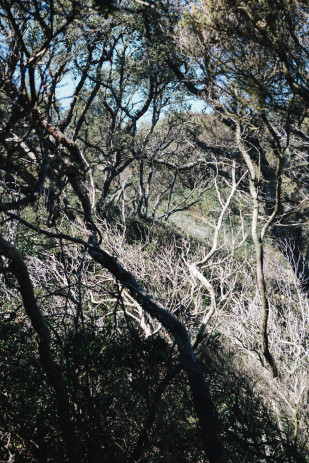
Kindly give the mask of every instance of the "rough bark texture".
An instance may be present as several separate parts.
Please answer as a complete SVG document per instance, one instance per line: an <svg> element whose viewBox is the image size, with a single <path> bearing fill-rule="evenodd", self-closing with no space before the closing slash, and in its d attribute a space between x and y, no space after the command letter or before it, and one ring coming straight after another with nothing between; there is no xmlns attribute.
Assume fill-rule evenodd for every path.
<svg viewBox="0 0 309 463"><path fill-rule="evenodd" d="M31 321L33 327L37 333L39 338L39 353L42 366L51 384L55 391L60 426L63 438L68 454L68 458L71 463L79 463L82 461L73 423L71 417L69 401L65 386L61 369L53 360L50 347L50 334L42 313L37 305L32 284L28 272L26 265L21 255L15 247L0 236L0 253L11 261L10 267L18 282L25 310Z"/></svg>

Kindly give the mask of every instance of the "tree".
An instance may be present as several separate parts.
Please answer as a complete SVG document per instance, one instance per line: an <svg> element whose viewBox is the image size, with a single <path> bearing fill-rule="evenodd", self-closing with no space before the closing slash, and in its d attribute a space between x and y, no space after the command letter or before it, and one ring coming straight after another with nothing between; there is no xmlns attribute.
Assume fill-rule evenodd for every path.
<svg viewBox="0 0 309 463"><path fill-rule="evenodd" d="M109 19L103 19L91 5L77 2L16 2L13 6L4 0L1 4L2 53L1 64L2 125L1 138L2 197L1 210L4 214L3 227L9 219L18 228L22 225L42 237L47 247L63 249L63 242L77 244L84 250L80 260L79 273L83 265L84 253L88 254L93 262L109 272L118 283L125 288L148 315L158 320L173 337L178 347L180 363L187 375L200 425L207 455L211 462L225 461L223 446L215 413L208 387L196 361L187 331L183 324L160 303L148 294L129 271L122 266L117 259L100 247L102 239L95 214L94 192L95 188L91 166L92 159L87 160L87 147L91 155L92 144L87 135L87 115L91 106L98 101L100 89L112 129L107 152L98 147L94 150L112 159L111 169L107 173L103 190L103 199L111 181L132 162L132 144L136 131L136 123L152 104L155 112L160 91L167 85L151 67L145 76L123 52L129 48L133 51L137 40L132 33L132 41L128 46L128 34L123 32L123 23L132 30L132 26L123 17L121 11ZM4 235L0 248L3 259L2 272L15 279L14 286L22 298L24 307L39 338L40 362L55 393L60 426L68 460L74 462L82 461L86 453L77 434L77 419L66 381L66 370L56 358L58 354L51 337L51 331L39 306L25 257ZM79 74L75 92L68 109L64 111L57 98L57 87L73 65ZM127 92L135 91L136 83L135 78L143 79L139 90L143 97L142 104L136 109L137 104ZM124 82L124 67L135 67L133 76L125 75L129 82ZM81 293L76 300L78 314L77 319L81 316ZM69 232L72 220L79 224L78 232ZM120 119L121 137L118 141L115 129ZM64 252L59 259L67 259Z"/></svg>
<svg viewBox="0 0 309 463"><path fill-rule="evenodd" d="M306 2L278 2L275 6L267 2L202 2L201 11L195 6L184 13L182 39L183 61L189 66L188 55L194 64L190 69L191 73L197 72L194 78L190 80L190 74L184 75L176 64L170 61L170 66L191 92L205 99L220 114L227 125L237 131L237 120L241 125L241 132L248 138L247 143L255 153L252 159L260 159L258 168L262 177L259 187L266 209L270 216L275 209L279 214L278 218L271 228L271 232L275 238L279 237L299 241L299 228L292 225L297 209L294 198L285 190L279 193L278 172L285 168L281 174L291 182L297 181L297 190L303 183L303 166L300 151L306 138L308 103L308 96L306 92L308 52L307 37L305 33L308 10ZM299 262L299 269L294 270L302 275L305 265L298 247L294 246L295 255L292 261ZM283 157L276 169L268 153L270 148L274 150L274 154ZM270 138L268 147L262 143L260 133L264 137L265 131ZM288 171L288 165L293 165L293 178ZM307 196L305 183L300 197ZM193 82L198 82L200 86L194 86Z"/></svg>
<svg viewBox="0 0 309 463"><path fill-rule="evenodd" d="M207 461L272 461L305 462L308 444L307 399L308 385L308 315L306 272L301 248L293 232L295 219L305 237L307 150L306 68L305 4L278 3L278 21L274 23L268 2L202 2L190 9L182 2L112 2L99 7L98 2L1 2L0 110L2 115L0 136L1 240L0 245L1 357L1 390L0 399L5 417L0 421L1 459L21 461L59 461L63 456L70 461ZM190 113L186 100L189 95L206 100L214 112L203 114ZM59 90L68 80L73 94L65 100ZM276 44L286 39L286 53ZM22 417L20 403L27 404ZM291 70L283 70L289 59ZM33 389L34 377L40 385ZM225 441L224 453L220 429Z"/></svg>
<svg viewBox="0 0 309 463"><path fill-rule="evenodd" d="M308 44L306 32L309 6L304 2L277 2L275 6L269 2L220 2L205 1L195 5L191 3L184 7L178 18L178 54L166 53L166 62L189 92L205 100L219 116L221 120L234 133L236 149L235 157L248 171L248 183L242 183L241 188L250 194L252 202L252 218L251 233L256 255L256 279L261 301L261 351L274 377L281 375L269 345L270 328L268 322L270 311L270 296L268 292L264 258L265 241L270 230L278 245L283 240L288 246L279 246L290 263L294 273L300 277L300 283L306 291L306 270L301 226L306 220L306 210L298 222L294 221L299 206L295 201L296 194L303 198L307 198L307 188L303 173L303 158L297 146L302 147L307 134L308 98L307 90ZM171 31L175 22L174 15L170 21ZM196 136L196 142L202 147L202 142ZM200 280L210 281L200 274ZM294 168L292 176L290 170L292 164ZM170 30L165 30L166 35L171 34Z"/></svg>

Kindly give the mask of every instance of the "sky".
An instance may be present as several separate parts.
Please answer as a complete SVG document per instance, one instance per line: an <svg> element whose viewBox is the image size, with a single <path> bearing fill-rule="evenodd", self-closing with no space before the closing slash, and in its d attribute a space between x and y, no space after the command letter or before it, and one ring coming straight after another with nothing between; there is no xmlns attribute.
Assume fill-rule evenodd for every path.
<svg viewBox="0 0 309 463"><path fill-rule="evenodd" d="M63 79L57 86L56 91L56 96L58 100L61 100L62 107L65 109L69 107L76 86L76 82L71 74L67 74ZM193 99L188 97L187 102L191 107L191 112L196 113L200 113L204 111L208 112L209 108L205 102L197 99Z"/></svg>

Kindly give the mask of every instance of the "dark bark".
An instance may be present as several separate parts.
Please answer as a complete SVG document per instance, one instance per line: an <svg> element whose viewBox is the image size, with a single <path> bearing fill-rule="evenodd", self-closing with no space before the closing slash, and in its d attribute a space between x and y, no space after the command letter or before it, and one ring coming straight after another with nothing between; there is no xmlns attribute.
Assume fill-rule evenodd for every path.
<svg viewBox="0 0 309 463"><path fill-rule="evenodd" d="M180 357L181 365L187 375L189 382L197 415L199 420L205 451L210 463L226 463L223 443L215 411L212 402L208 386L200 369L197 363L187 331L177 318L165 309L163 305L150 296L139 284L131 273L126 270L111 256L102 250L96 250L92 248L89 252L92 258L102 266L111 272L114 277L128 289L137 301L150 316L157 319L169 331L176 341Z"/></svg>
<svg viewBox="0 0 309 463"><path fill-rule="evenodd" d="M10 267L18 282L25 310L31 321L32 325L39 337L39 352L41 364L51 384L55 391L60 427L70 463L81 463L82 459L70 411L69 401L65 386L62 372L60 368L54 361L52 357L50 345L50 334L43 315L38 306L35 297L33 288L26 265L21 255L15 247L0 236L0 253L11 261Z"/></svg>
<svg viewBox="0 0 309 463"><path fill-rule="evenodd" d="M142 430L139 437L135 448L132 454L132 459L135 461L139 461L147 449L150 445L149 438L149 433L154 423L156 416L159 404L163 394L173 379L179 374L182 369L181 365L178 365L168 372L163 380L159 386L153 394L152 401L147 418L146 419Z"/></svg>

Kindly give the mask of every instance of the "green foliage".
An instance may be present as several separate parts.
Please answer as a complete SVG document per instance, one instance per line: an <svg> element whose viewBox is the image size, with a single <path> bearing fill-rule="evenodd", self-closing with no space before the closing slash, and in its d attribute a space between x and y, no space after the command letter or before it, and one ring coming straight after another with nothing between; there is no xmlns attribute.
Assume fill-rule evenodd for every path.
<svg viewBox="0 0 309 463"><path fill-rule="evenodd" d="M94 5L95 5L98 10L99 13L103 15L105 19L107 19L110 13L113 12L114 8L115 8L115 4L114 0L93 0Z"/></svg>
<svg viewBox="0 0 309 463"><path fill-rule="evenodd" d="M155 398L155 392L168 371L172 353L169 345L160 335L145 339L132 327L120 334L108 327L101 332L88 329L84 331L67 331L60 354L63 359L63 369L72 404L74 404L74 415L77 422L78 431L86 461L92 461L97 458L115 462L120 461L127 457L127 453L133 451L148 413L155 406L157 416L154 428L150 431L153 438L146 444L144 461L160 462L163 455L186 452L193 436L197 437L196 432L185 419L184 393L185 383L179 388L175 386L161 397ZM0 457L4 458L8 451L15 455L15 461L20 462L43 461L44 457L53 462L58 462L63 449L59 437L53 394L40 370L36 346L31 332L18 323L3 322L1 326L1 393L0 397L2 414L0 433L3 444ZM5 438L10 435L9 444L5 450ZM152 457L152 446L157 448Z"/></svg>
<svg viewBox="0 0 309 463"><path fill-rule="evenodd" d="M56 461L62 457L64 451L57 423L57 416L55 407L53 391L47 383L42 372L38 357L37 346L33 334L33 330L26 327L25 322L9 322L2 320L0 326L0 372L0 403L2 414L0 422L0 457L5 462L10 454L14 455L14 460L19 463L26 462L45 461L49 459Z"/></svg>

